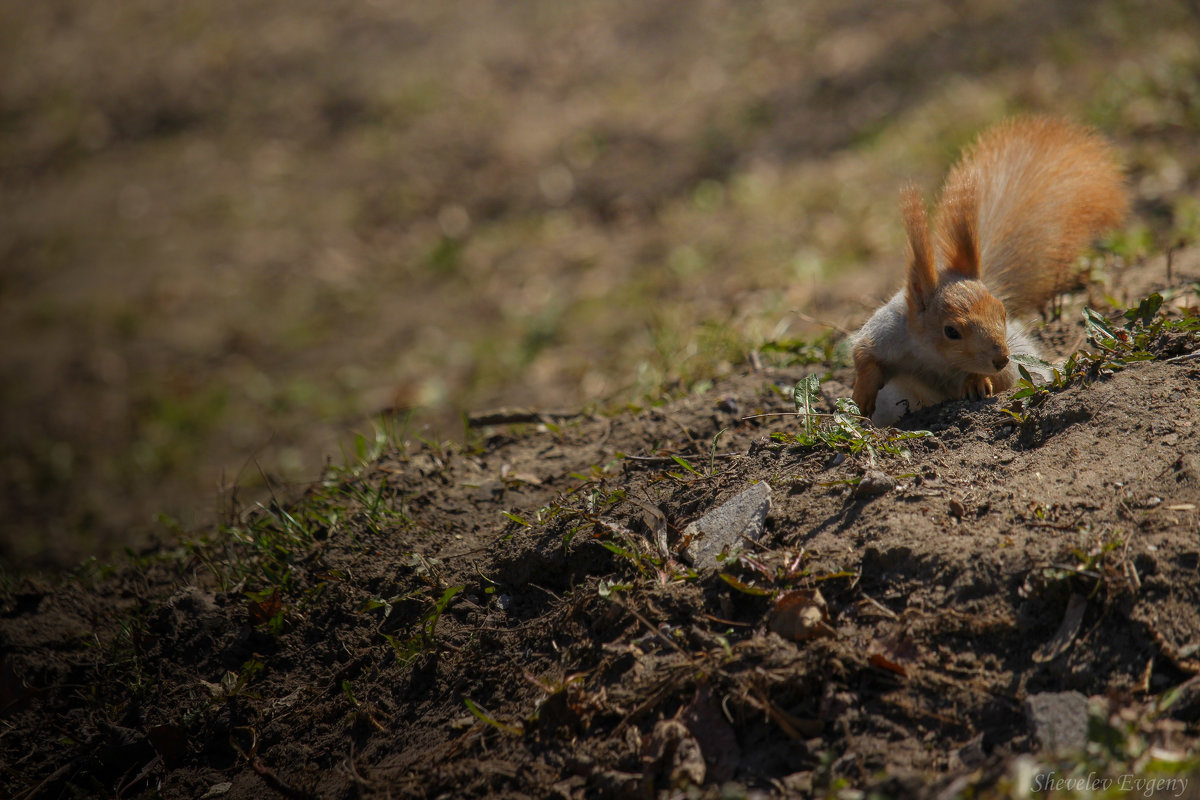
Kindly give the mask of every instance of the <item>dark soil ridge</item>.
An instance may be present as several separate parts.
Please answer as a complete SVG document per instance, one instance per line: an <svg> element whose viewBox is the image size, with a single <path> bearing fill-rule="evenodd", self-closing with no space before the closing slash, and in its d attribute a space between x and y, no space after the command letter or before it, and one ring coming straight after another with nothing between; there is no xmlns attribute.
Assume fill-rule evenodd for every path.
<svg viewBox="0 0 1200 800"><path fill-rule="evenodd" d="M908 421L936 435L911 442L912 458L848 456L772 442L769 433L797 429L793 416L748 417L785 408L792 384L815 367L745 373L704 394L636 413L496 431L469 447L392 450L353 472L337 473L289 508L273 508L241 526L243 540L163 551L114 569L82 571L59 587L26 580L0 601L0 764L12 797L665 797L678 790L701 796L824 796L850 787L895 796L973 789L984 797L1013 793L1016 755L1040 751L1025 701L1043 693L1074 691L1092 699L1092 750L1088 756L1037 755L1041 768L1092 763L1128 771L1150 744L1194 761L1200 740L1200 524L1200 361L1144 362L1053 394L1021 424L1000 411L1001 400L947 404ZM656 550L662 537L677 552L685 525L759 480L774 487L763 539L721 576L686 577L685 568ZM800 641L781 636L787 614L762 592L820 592L827 605L827 635ZM895 487L872 497L853 488L868 468L889 474ZM842 396L850 375L839 368L823 389ZM241 573L221 565L232 554L247 568ZM810 593L784 597L817 609Z"/></svg>

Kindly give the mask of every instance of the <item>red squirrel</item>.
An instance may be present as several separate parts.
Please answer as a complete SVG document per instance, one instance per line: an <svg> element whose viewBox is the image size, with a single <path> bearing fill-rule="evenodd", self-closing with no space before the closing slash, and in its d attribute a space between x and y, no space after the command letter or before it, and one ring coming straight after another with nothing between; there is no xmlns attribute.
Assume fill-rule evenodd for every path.
<svg viewBox="0 0 1200 800"><path fill-rule="evenodd" d="M1092 130L1062 119L1036 116L1012 119L983 132L949 174L938 205L935 231L931 231L921 190L910 184L902 191L902 212L910 251L906 286L874 314L855 336L853 348L855 375L853 397L861 412L879 424L890 424L905 412L903 406L918 407L958 398L979 399L1011 388L1019 376L1010 354L1036 354L1034 343L1009 316L1036 311L1073 281L1072 266L1083 248L1101 233L1121 223L1129 209L1123 174L1110 147Z"/></svg>

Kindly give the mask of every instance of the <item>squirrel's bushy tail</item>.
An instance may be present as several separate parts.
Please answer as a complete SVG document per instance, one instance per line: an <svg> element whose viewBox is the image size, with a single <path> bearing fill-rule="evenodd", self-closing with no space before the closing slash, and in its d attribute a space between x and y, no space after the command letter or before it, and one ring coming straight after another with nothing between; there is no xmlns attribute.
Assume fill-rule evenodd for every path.
<svg viewBox="0 0 1200 800"><path fill-rule="evenodd" d="M944 266L973 261L984 284L1013 312L1033 311L1044 305L1053 295L1070 287L1073 261L1095 236L1120 223L1129 209L1122 172L1110 147L1095 132L1064 120L1045 117L1023 117L996 126L983 134L951 171L942 194L937 223L937 241Z"/></svg>

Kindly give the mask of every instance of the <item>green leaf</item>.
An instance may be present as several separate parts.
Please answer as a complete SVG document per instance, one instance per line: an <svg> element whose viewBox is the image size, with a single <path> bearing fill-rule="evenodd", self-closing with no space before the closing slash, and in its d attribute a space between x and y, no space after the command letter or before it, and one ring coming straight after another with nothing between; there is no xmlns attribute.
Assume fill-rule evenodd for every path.
<svg viewBox="0 0 1200 800"><path fill-rule="evenodd" d="M893 439L900 440L922 438L932 437L933 433L928 430L912 430L910 431L897 431L890 437ZM896 476L900 478L905 476Z"/></svg>
<svg viewBox="0 0 1200 800"><path fill-rule="evenodd" d="M1157 291L1142 300L1137 307L1128 309L1123 315L1129 322L1126 327L1131 327L1136 321L1140 320L1144 326L1149 326L1163 303L1163 297Z"/></svg>
<svg viewBox="0 0 1200 800"><path fill-rule="evenodd" d="M600 597L608 598L628 589L632 588L633 584L627 583L620 583L612 579L601 579L597 586L597 592Z"/></svg>
<svg viewBox="0 0 1200 800"><path fill-rule="evenodd" d="M793 392L793 397L798 413L802 413L805 417L805 431L811 434L816 424L812 410L817 401L819 393L820 381L818 375L813 374L807 376L797 383Z"/></svg>
<svg viewBox="0 0 1200 800"><path fill-rule="evenodd" d="M1048 371L1054 369L1053 365L1037 356L1029 353L1014 353L1010 355L1011 360L1020 365L1022 365Z"/></svg>
<svg viewBox="0 0 1200 800"><path fill-rule="evenodd" d="M702 476L703 475L690 465L682 456L672 455L671 458L678 464L690 472L698 476Z"/></svg>
<svg viewBox="0 0 1200 800"><path fill-rule="evenodd" d="M518 515L505 511L501 511L502 515L524 527L532 527L531 523Z"/></svg>
<svg viewBox="0 0 1200 800"><path fill-rule="evenodd" d="M838 398L835 402L837 410L844 413L859 417L863 416L857 404L851 398Z"/></svg>
<svg viewBox="0 0 1200 800"><path fill-rule="evenodd" d="M494 727L503 732L517 736L521 736L525 733L522 727L502 722L492 717L468 698L464 698L464 702L469 711L480 720Z"/></svg>
<svg viewBox="0 0 1200 800"><path fill-rule="evenodd" d="M632 562L641 569L642 558L638 554L615 543L610 540L604 540L600 542L601 546L613 553Z"/></svg>
<svg viewBox="0 0 1200 800"><path fill-rule="evenodd" d="M1084 307L1083 312L1085 324L1089 337L1098 345L1110 350L1117 341L1117 334L1107 319L1102 315L1090 308Z"/></svg>
<svg viewBox="0 0 1200 800"><path fill-rule="evenodd" d="M425 627L425 633L428 638L432 639L436 629L437 623L440 617L455 596L462 592L465 587L464 585L448 587L436 603L434 608L427 616Z"/></svg>
<svg viewBox="0 0 1200 800"><path fill-rule="evenodd" d="M768 590L743 581L729 574L722 572L718 576L735 589L742 593L754 596L770 596L772 592Z"/></svg>
<svg viewBox="0 0 1200 800"><path fill-rule="evenodd" d="M720 438L729 428L722 428L713 438L710 450L710 466L709 471L710 475L715 475L715 458L718 442Z"/></svg>
<svg viewBox="0 0 1200 800"><path fill-rule="evenodd" d="M849 414L839 411L833 415L833 421L835 426L843 433L853 439L859 439L863 437L864 431L858 422L858 418Z"/></svg>
<svg viewBox="0 0 1200 800"><path fill-rule="evenodd" d="M439 615L446 608L451 600L465 589L464 585L448 587L436 604L436 611Z"/></svg>

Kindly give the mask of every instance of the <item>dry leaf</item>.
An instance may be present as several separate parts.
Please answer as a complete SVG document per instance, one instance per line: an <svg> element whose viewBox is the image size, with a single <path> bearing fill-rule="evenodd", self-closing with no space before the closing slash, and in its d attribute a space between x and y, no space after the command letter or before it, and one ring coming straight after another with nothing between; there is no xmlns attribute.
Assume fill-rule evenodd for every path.
<svg viewBox="0 0 1200 800"><path fill-rule="evenodd" d="M278 614L282 608L282 601L277 587L269 596L260 601L249 601L248 608L250 625L257 626L266 623Z"/></svg>
<svg viewBox="0 0 1200 800"><path fill-rule="evenodd" d="M910 668L918 660L919 651L914 641L905 633L898 633L872 642L868 652L869 664L895 673L903 677L908 677Z"/></svg>
<svg viewBox="0 0 1200 800"><path fill-rule="evenodd" d="M836 632L829 624L830 619L826 602L818 590L795 590L786 592L778 596L768 616L768 624L771 630L786 638L799 642L815 638L836 636Z"/></svg>
<svg viewBox="0 0 1200 800"><path fill-rule="evenodd" d="M1033 662L1042 663L1053 660L1063 653L1069 647L1080 629L1087 603L1086 599L1082 594L1074 593L1070 596L1064 617L1057 632L1053 638L1037 650L1033 655Z"/></svg>

